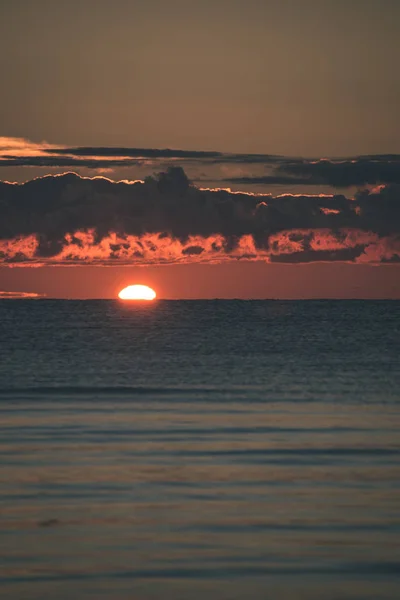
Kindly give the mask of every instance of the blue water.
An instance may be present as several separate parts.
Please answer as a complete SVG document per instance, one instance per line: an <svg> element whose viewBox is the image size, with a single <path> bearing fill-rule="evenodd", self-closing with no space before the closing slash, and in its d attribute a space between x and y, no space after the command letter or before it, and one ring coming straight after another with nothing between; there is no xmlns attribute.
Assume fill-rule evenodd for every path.
<svg viewBox="0 0 400 600"><path fill-rule="evenodd" d="M106 301L1 300L0 309L0 597L20 600L54 598L181 599L396 599L400 597L400 302L390 301L158 301L146 305Z"/></svg>

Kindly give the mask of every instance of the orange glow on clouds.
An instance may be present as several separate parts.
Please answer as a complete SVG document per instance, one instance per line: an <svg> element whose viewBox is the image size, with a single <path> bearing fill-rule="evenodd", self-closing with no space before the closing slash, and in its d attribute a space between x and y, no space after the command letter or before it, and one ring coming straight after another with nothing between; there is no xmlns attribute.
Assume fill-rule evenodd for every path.
<svg viewBox="0 0 400 600"><path fill-rule="evenodd" d="M41 294L33 292L7 291L0 291L0 299L37 299L45 297L45 294Z"/></svg>
<svg viewBox="0 0 400 600"><path fill-rule="evenodd" d="M46 156L46 150L48 149L57 148L58 146L46 143L47 142L37 143L23 138L0 136L0 149L1 159L9 157L25 157Z"/></svg>
<svg viewBox="0 0 400 600"><path fill-rule="evenodd" d="M0 265L18 267L26 266L35 267L47 265L82 266L88 265L109 266L142 266L170 264L219 263L234 260L246 260L270 262L281 255L288 257L292 254L305 252L336 251L360 247L360 253L353 258L355 262L377 263L389 260L394 256L400 256L400 243L396 236L379 237L376 233L354 229L342 229L335 232L325 229L314 230L296 229L272 234L257 244L251 234L243 235L232 245L229 240L219 233L205 237L194 235L188 237L184 240L180 240L164 233L146 233L139 236L111 232L99 240L94 229L66 234L61 241L59 252L50 256L41 252L39 239L36 235L22 236L12 239L0 240Z"/></svg>

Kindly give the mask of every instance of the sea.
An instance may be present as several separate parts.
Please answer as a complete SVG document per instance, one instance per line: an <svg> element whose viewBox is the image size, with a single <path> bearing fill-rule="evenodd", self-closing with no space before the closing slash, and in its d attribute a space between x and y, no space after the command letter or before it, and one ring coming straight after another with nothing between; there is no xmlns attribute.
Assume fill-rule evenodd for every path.
<svg viewBox="0 0 400 600"><path fill-rule="evenodd" d="M3 600L155 599L392 600L400 597L400 301L243 301L235 300L127 302L110 300L4 300L0 300L0 593Z"/></svg>

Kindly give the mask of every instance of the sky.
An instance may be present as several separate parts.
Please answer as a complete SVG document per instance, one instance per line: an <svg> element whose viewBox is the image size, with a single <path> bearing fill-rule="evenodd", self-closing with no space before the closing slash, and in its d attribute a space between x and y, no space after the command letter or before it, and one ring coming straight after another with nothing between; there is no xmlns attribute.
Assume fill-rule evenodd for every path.
<svg viewBox="0 0 400 600"><path fill-rule="evenodd" d="M71 0L0 0L0 258L0 296L27 294L52 297L115 297L119 288L134 282L151 285L164 298L310 298L321 297L400 298L400 80L397 73L400 56L400 2L394 0Z"/></svg>

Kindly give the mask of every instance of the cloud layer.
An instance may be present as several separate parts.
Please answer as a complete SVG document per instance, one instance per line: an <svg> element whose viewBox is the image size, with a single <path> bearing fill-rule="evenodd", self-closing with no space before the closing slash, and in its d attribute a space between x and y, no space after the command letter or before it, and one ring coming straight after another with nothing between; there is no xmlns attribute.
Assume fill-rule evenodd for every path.
<svg viewBox="0 0 400 600"><path fill-rule="evenodd" d="M60 169L78 168L96 170L128 168L150 166L155 169L174 165L198 167L212 169L217 166L227 170L230 176L224 175L221 182L239 185L326 186L337 188L361 187L367 185L400 184L400 155L391 154L353 157L340 159L309 159L278 156L270 154L236 154L213 151L192 151L188 150L121 147L64 147L43 143L35 143L19 138L0 137L0 167L6 168L17 167L55 168Z"/></svg>
<svg viewBox="0 0 400 600"><path fill-rule="evenodd" d="M102 177L84 178L72 173L35 179L22 184L0 183L0 262L12 266L51 264L92 264L107 265L158 264L182 262L215 262L240 259L279 262L350 261L375 263L400 260L400 186L392 184L358 192L353 199L342 195L284 195L276 196L233 192L223 189L201 189L191 184L181 167L173 167L156 176L149 177L143 182L115 182Z"/></svg>
<svg viewBox="0 0 400 600"><path fill-rule="evenodd" d="M322 159L318 160L294 159L282 159L272 173L260 176L254 176L233 177L226 180L232 183L237 183L254 185L267 184L315 185L317 186L326 185L338 188L345 188L355 186L359 186L383 184L400 184L400 156L394 155L380 155L369 157L358 157L353 159L335 160Z"/></svg>

